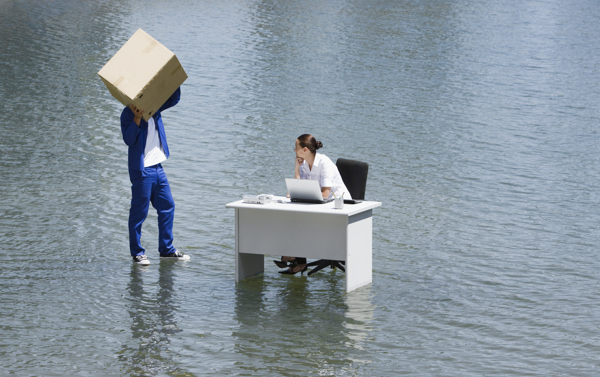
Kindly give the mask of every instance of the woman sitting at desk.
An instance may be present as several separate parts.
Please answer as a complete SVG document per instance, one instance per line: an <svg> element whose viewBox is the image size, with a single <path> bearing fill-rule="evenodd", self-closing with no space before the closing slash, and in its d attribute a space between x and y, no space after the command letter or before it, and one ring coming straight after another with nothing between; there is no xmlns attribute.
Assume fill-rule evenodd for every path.
<svg viewBox="0 0 600 377"><path fill-rule="evenodd" d="M320 186L323 199L328 199L342 196L346 199L352 199L335 164L326 156L317 152L317 150L323 147L322 142L318 141L310 134L303 134L296 139L294 150L296 154L295 165L295 179L310 179L319 181ZM279 268L290 267L286 270L278 271L283 274L294 274L300 272L302 273L307 270L307 263L306 258L300 258L283 256L280 261L274 261Z"/></svg>

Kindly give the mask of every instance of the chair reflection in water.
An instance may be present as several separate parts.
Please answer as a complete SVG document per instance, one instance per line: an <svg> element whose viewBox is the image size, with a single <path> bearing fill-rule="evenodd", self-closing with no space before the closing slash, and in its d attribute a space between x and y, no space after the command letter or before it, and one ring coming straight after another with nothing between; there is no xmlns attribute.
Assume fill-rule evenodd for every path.
<svg viewBox="0 0 600 377"><path fill-rule="evenodd" d="M346 188L348 189L353 200L364 200L368 173L368 164L360 161L338 158L336 165ZM326 267L337 268L345 272L345 265L344 261L322 259L307 264L308 267L317 266L307 273L310 275L315 273Z"/></svg>

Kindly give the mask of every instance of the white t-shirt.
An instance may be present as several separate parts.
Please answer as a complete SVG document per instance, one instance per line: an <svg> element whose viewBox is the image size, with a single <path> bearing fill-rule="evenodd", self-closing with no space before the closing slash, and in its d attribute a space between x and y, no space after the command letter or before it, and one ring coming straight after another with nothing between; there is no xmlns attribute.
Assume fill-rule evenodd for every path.
<svg viewBox="0 0 600 377"><path fill-rule="evenodd" d="M144 155L144 167L149 167L161 163L167 159L161 144L159 134L155 123L154 118L151 117L148 122L148 131L145 148Z"/></svg>
<svg viewBox="0 0 600 377"><path fill-rule="evenodd" d="M314 162L311 170L307 162L305 160L300 167L300 179L309 179L318 180L321 187L331 187L329 198L333 198L335 192L335 196L340 197L343 195L344 199L351 199L351 196L347 189L335 164L325 155L318 153L316 153Z"/></svg>

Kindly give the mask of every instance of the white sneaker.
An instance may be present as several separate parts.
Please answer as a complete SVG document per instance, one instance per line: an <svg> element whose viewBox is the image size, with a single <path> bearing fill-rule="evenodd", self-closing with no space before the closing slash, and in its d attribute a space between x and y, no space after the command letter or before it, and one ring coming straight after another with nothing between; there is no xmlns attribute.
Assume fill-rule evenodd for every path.
<svg viewBox="0 0 600 377"><path fill-rule="evenodd" d="M190 256L182 253L182 252L179 251L175 251L175 252L168 254L164 256L160 256L160 258L178 260L190 260Z"/></svg>
<svg viewBox="0 0 600 377"><path fill-rule="evenodd" d="M137 256L133 256L133 262L140 265L149 265L150 263L146 255L139 255Z"/></svg>

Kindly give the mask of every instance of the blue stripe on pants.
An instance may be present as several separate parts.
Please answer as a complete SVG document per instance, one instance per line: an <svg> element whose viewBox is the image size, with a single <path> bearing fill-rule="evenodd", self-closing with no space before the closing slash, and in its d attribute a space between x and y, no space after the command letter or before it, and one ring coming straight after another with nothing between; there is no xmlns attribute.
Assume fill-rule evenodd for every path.
<svg viewBox="0 0 600 377"><path fill-rule="evenodd" d="M129 218L129 228L130 250L132 256L141 255L145 253L145 249L141 246L141 241L142 225L147 216L150 202L157 211L158 217L159 239L159 251L160 255L164 255L174 252L173 241L173 233L172 233L175 205L167 178L161 164L147 167L138 174L132 175L131 179L132 185L132 197Z"/></svg>

